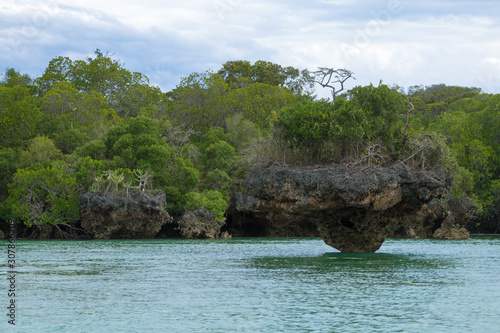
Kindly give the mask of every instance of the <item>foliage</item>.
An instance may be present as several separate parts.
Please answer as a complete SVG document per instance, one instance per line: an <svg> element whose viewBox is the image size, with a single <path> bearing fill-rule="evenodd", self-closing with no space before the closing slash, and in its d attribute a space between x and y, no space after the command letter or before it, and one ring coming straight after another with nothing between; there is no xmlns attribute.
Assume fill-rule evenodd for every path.
<svg viewBox="0 0 500 333"><path fill-rule="evenodd" d="M18 169L14 176L11 184L9 184L9 196L2 207L1 214L5 220L13 219L21 221L28 226L46 224L46 223L53 224L64 223L78 219L77 186L75 179L68 171L69 166L63 162L59 162L50 167Z"/></svg>
<svg viewBox="0 0 500 333"><path fill-rule="evenodd" d="M325 100L313 102L307 101L301 104L282 109L278 114L278 119L275 125L277 135L288 141L292 148L306 148L310 153L311 160L317 160L321 158L321 150L324 142L330 140L335 136L339 129L338 125L335 121L333 104Z"/></svg>
<svg viewBox="0 0 500 333"><path fill-rule="evenodd" d="M145 190L146 184L141 184L140 180L142 173L142 169L141 171L126 169L119 168L115 170L107 170L103 171L99 174L95 175L93 184L92 185L92 191L102 191L105 195L109 193L116 194L120 193L121 191L126 190L127 196L130 188L135 187L141 190ZM137 185L133 187L134 174L137 174L137 177L136 181Z"/></svg>
<svg viewBox="0 0 500 333"><path fill-rule="evenodd" d="M108 132L105 142L107 158L114 161L116 168L141 169L149 169L156 174L155 178L158 185L165 185L167 168L170 162L172 150L168 144L163 140L161 140L161 124L158 120L147 118L143 116L129 118L128 122L112 127Z"/></svg>
<svg viewBox="0 0 500 333"><path fill-rule="evenodd" d="M500 95L482 94L479 88L438 85L409 87L406 97L403 89L382 84L355 87L331 102L311 97L312 76L308 71L260 60L253 63L242 60L226 62L219 71L195 73L181 79L176 88L166 93L151 85L144 75L129 71L113 57L96 50L92 56L77 60L58 56L50 61L42 76L34 80L12 68L7 69L0 81L0 200L8 199L2 205L2 217L21 218L29 223L57 222L75 220L74 210L64 210L59 200L70 202L70 197L93 189L127 191L145 182L148 187L165 189L169 211L174 214L201 206L211 209L222 218L231 191L236 189L248 170L275 162L296 164L311 163L346 163L350 165L386 165L402 162L411 168L425 169L440 165L454 175L454 196L466 193L480 206L480 221L489 221L497 215L500 191Z"/></svg>
<svg viewBox="0 0 500 333"><path fill-rule="evenodd" d="M51 60L48 66L45 70L42 76L33 81L38 90L40 95L43 95L56 85L64 82L72 84L77 91L98 94L103 96L108 104L122 117L128 116L130 111L126 106L125 100L137 86L146 85L149 83L148 78L137 72L131 72L125 69L117 60L113 60L108 54L104 54L97 48L94 58L88 57L84 60L73 60L68 57L57 57Z"/></svg>
<svg viewBox="0 0 500 333"><path fill-rule="evenodd" d="M212 190L206 190L202 192L189 192L184 195L182 199L183 205L183 209L188 210L195 210L201 207L205 208L210 211L214 213L217 221L222 221L226 218L224 216L227 209L227 202L224 198L223 194L218 191Z"/></svg>
<svg viewBox="0 0 500 333"><path fill-rule="evenodd" d="M200 181L201 173L199 170L191 166L187 163L181 160L177 162L177 166L172 173L172 180L169 184L174 184L180 191L181 193L185 193L192 190L196 188Z"/></svg>
<svg viewBox="0 0 500 333"><path fill-rule="evenodd" d="M167 110L169 103L166 95L157 87L153 87L143 83L138 83L130 86L130 87L123 97L114 103L114 109L119 116L124 117L144 116L152 118L161 119L165 118L167 115Z"/></svg>
<svg viewBox="0 0 500 333"><path fill-rule="evenodd" d="M229 189L232 185L233 181L226 172L219 169L215 169L208 172L205 177L204 184L204 188L212 190L217 190L225 194L228 194Z"/></svg>
<svg viewBox="0 0 500 333"><path fill-rule="evenodd" d="M75 149L74 152L75 155L80 157L84 157L88 156L92 158L97 160L104 159L106 151L107 148L103 139L97 139L88 142Z"/></svg>
<svg viewBox="0 0 500 333"><path fill-rule="evenodd" d="M296 103L297 98L290 90L280 86L276 86L265 83L257 82L245 85L236 89L232 89L229 83L225 81L217 74L210 72L194 73L187 77L182 79L180 84L168 95L173 100L170 109L170 116L177 122L190 124L194 130L204 132L213 127L223 127L227 118L236 114L240 114L250 121L261 127L269 128L272 113L287 105Z"/></svg>
<svg viewBox="0 0 500 333"><path fill-rule="evenodd" d="M443 103L448 105L461 99L474 97L480 94L481 88L469 87L447 86L443 84L435 84L437 85L426 86L428 87L416 86L410 87L408 94L413 97L421 99L426 105L430 104L439 103Z"/></svg>
<svg viewBox="0 0 500 333"><path fill-rule="evenodd" d="M176 122L183 123L189 123L196 131L205 131L212 127L221 126L227 116L227 112L225 106L225 97L229 90L229 85L222 80L219 76L209 71L202 73L193 73L187 77L181 79L180 84L168 95L172 100L170 115Z"/></svg>
<svg viewBox="0 0 500 333"><path fill-rule="evenodd" d="M442 167L449 172L455 172L458 166L455 157L446 144L446 140L443 136L436 133L431 132L429 133L425 133L411 137L409 141L409 150L411 154L405 161L411 160L413 168L417 168L424 169L438 165Z"/></svg>
<svg viewBox="0 0 500 333"><path fill-rule="evenodd" d="M4 87L0 86L0 149L8 147L12 148L17 147L22 147L26 140L31 139L37 132L37 128L40 122L41 114L38 106L38 102L27 87L21 85L17 85L13 87Z"/></svg>
<svg viewBox="0 0 500 333"><path fill-rule="evenodd" d="M102 161L96 160L89 156L77 158L75 168L75 179L81 191L85 192L93 189L93 185L94 185L96 181L96 177L99 177L106 168L106 164Z"/></svg>
<svg viewBox="0 0 500 333"><path fill-rule="evenodd" d="M467 87L447 86L443 84L426 86L413 86L408 89L408 93L415 107L415 113L412 120L412 127L422 129L427 128L440 115L447 112L454 112L452 105L456 103L461 104L460 110L470 109L475 106L469 105L470 101L484 98L484 95L480 95L481 88Z"/></svg>
<svg viewBox="0 0 500 333"><path fill-rule="evenodd" d="M247 148L252 145L256 140L262 136L260 128L254 123L246 119L240 114L236 114L225 119L225 126L227 134L226 136L228 143L232 145L236 149L240 149Z"/></svg>
<svg viewBox="0 0 500 333"><path fill-rule="evenodd" d="M356 87L349 92L349 99L337 98L334 104L326 100L312 101L305 101L300 104L281 109L277 116L275 127L277 136L289 143L291 148L296 148L307 151L307 159L311 162L318 162L322 160L324 147L329 145L331 150L337 151L329 156L336 161L344 161L361 155L363 149L367 149L375 143L384 147L388 154L397 155L404 125L402 116L405 106L405 102L402 95L386 86L381 84L377 88L372 85L364 87Z"/></svg>
<svg viewBox="0 0 500 333"><path fill-rule="evenodd" d="M32 81L32 79L26 74L20 74L20 72L15 70L14 68L7 68L5 73L3 76L5 77L0 82L0 86L12 88L19 85L26 86L30 85Z"/></svg>
<svg viewBox="0 0 500 333"><path fill-rule="evenodd" d="M362 87L358 86L349 91L349 101L355 105L353 109L358 109L362 111L364 118L362 126L365 138L370 141L381 141L387 144L399 142L402 137L402 132L404 125L402 116L410 106L405 101L404 96L400 93L388 87L387 85L381 84L377 87L371 85Z"/></svg>
<svg viewBox="0 0 500 333"><path fill-rule="evenodd" d="M11 148L7 148L3 149L0 149L0 191L4 193L7 188L7 186L11 181L13 176L16 171L16 165L18 164L19 154L17 151Z"/></svg>
<svg viewBox="0 0 500 333"><path fill-rule="evenodd" d="M285 87L295 94L307 94L312 87L311 78L307 70L300 70L290 66L286 67L267 61L259 60L252 65L249 61L239 60L235 61L229 61L223 64L222 68L216 73L234 88L242 88L254 83L263 83L267 85Z"/></svg>
<svg viewBox="0 0 500 333"><path fill-rule="evenodd" d="M266 129L270 128L273 119L272 115L280 109L289 105L293 105L297 103L297 97L284 87L274 86L264 83L255 83L242 88L233 90L228 94L226 102L227 106L227 110L224 116L227 118L230 115L240 114L245 118L254 123L258 126Z"/></svg>
<svg viewBox="0 0 500 333"><path fill-rule="evenodd" d="M94 91L86 92L80 92L72 83L66 82L54 84L51 89L45 93L41 100L42 119L43 123L41 127L42 133L55 139L58 147L63 148L69 153L73 151L76 147L75 145L69 145L67 138L70 135L74 135L83 142L89 139L93 140L103 136L110 125L116 122L117 116L115 112L109 108L104 96L99 93Z"/></svg>
<svg viewBox="0 0 500 333"><path fill-rule="evenodd" d="M22 151L19 158L19 162L18 166L21 168L25 168L37 163L46 164L51 162L55 160L61 160L63 156L60 150L56 148L56 147L53 141L47 137L43 136L39 136L33 139L27 150Z"/></svg>
<svg viewBox="0 0 500 333"><path fill-rule="evenodd" d="M253 143L253 146L242 150L236 165L248 171L271 164L275 162L285 164L297 164L301 161L296 160L296 155L294 149L291 149L289 144L280 137L278 136L265 136L260 138Z"/></svg>
<svg viewBox="0 0 500 333"><path fill-rule="evenodd" d="M500 99L498 95L492 96L480 95L472 98L466 98L451 104L449 111L442 114L429 126L430 129L443 134L448 138L448 144L457 157L458 165L468 171L472 178L473 192L481 206L488 206L497 200L496 196L500 171Z"/></svg>
<svg viewBox="0 0 500 333"><path fill-rule="evenodd" d="M61 132L55 137L55 141L58 147L65 154L72 154L77 148L82 146L89 141L89 136L87 132L76 128L71 128L71 129Z"/></svg>
<svg viewBox="0 0 500 333"><path fill-rule="evenodd" d="M219 169L228 173L232 165L235 151L233 147L224 141L219 141L209 145L203 152L203 160L206 170L212 170Z"/></svg>

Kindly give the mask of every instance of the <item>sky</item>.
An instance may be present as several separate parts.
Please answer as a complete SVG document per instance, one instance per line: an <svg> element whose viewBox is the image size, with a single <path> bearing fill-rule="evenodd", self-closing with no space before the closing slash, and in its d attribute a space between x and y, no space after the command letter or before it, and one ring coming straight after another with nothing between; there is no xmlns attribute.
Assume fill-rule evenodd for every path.
<svg viewBox="0 0 500 333"><path fill-rule="evenodd" d="M356 79L346 82L346 89L359 85L383 83L403 87L438 84L480 87L485 93L500 93L500 2L496 0L475 1L457 0L266 0L163 0L1 0L0 8L0 72L11 67L34 78L42 75L50 60L57 56L67 56L75 60L92 56L97 48L124 64L124 68L147 75L153 85L157 85L165 92L175 88L182 78L194 72L218 71L225 62L233 60L264 60L301 69L315 70L319 67L344 68L353 71ZM328 97L330 92L318 86L316 91L319 97Z"/></svg>

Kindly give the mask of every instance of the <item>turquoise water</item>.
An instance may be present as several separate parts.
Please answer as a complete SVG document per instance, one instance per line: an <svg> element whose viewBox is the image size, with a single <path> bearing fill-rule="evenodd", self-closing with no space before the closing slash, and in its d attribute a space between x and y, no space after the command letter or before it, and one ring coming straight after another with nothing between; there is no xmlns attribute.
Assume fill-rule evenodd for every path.
<svg viewBox="0 0 500 333"><path fill-rule="evenodd" d="M81 241L17 241L16 314L15 329L7 323L8 282L5 278L0 285L2 306L5 314L0 325L1 332L500 332L500 238L483 236L466 241L409 240L387 240L376 254L342 254L315 238L243 238L228 240L139 240ZM2 269L5 276L7 269L7 253L3 250L5 260ZM0 246L5 250L8 243L2 240Z"/></svg>

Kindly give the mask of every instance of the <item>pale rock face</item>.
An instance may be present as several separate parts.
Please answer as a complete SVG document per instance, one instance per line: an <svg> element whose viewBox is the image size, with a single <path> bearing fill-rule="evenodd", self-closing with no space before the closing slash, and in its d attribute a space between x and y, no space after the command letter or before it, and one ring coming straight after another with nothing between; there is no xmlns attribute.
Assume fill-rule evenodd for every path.
<svg viewBox="0 0 500 333"><path fill-rule="evenodd" d="M194 211L187 211L183 213L177 221L178 225L176 228L180 233L181 237L187 239L204 239L227 238L232 238L226 231L221 231L221 229L225 223L224 221L215 221L215 214L202 207Z"/></svg>

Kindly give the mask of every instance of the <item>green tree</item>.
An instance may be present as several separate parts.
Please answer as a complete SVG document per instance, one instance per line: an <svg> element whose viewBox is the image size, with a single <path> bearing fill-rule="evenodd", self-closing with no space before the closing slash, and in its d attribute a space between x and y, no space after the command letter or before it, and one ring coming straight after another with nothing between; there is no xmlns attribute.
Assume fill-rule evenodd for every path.
<svg viewBox="0 0 500 333"><path fill-rule="evenodd" d="M96 160L89 156L82 157L78 158L77 159L74 167L75 171L75 180L78 185L80 191L86 192L93 189L92 187L98 180L104 171L108 169L108 167L104 161Z"/></svg>
<svg viewBox="0 0 500 333"><path fill-rule="evenodd" d="M297 102L297 97L289 89L277 84L272 84L261 82L267 80L253 80L244 76L237 80L245 80L246 84L234 84L231 78L241 76L233 73L227 74L230 79L224 80L223 75L210 72L194 73L187 77L182 79L181 83L168 95L171 99L170 113L175 123L183 123L199 132L204 132L213 127L224 127L225 119L236 114L240 114L250 121L261 127L269 128L271 114L283 107Z"/></svg>
<svg viewBox="0 0 500 333"><path fill-rule="evenodd" d="M106 156L109 160L113 160L114 167L110 169L119 168L150 170L155 174L155 181L159 187L167 184L169 177L168 172L171 161L172 150L168 144L161 138L162 128L161 121L141 116L129 118L128 122L111 127L108 132L105 140L106 152ZM91 151L96 147L86 146L80 150L77 150L78 154L84 154L84 151Z"/></svg>
<svg viewBox="0 0 500 333"><path fill-rule="evenodd" d="M8 147L21 147L26 144L26 140L30 139L36 135L41 116L37 100L26 86L18 85L11 88L0 86L0 149Z"/></svg>
<svg viewBox="0 0 500 333"><path fill-rule="evenodd" d="M372 148L377 147L384 150L384 153L377 153L378 160L384 160L383 155L393 155L393 159L397 156L403 134L404 122L403 114L408 106L401 94L382 84L377 87L372 86L356 87L349 91L348 100L339 96L333 104L326 100L312 101L307 100L299 104L284 108L277 114L277 120L275 124L276 135L287 142L293 148L298 148L311 161L321 161L323 148L329 143L330 150L334 150L332 157L337 161L354 158L359 159L363 149L367 150L365 155L373 154ZM372 158L368 160L377 160Z"/></svg>
<svg viewBox="0 0 500 333"><path fill-rule="evenodd" d="M449 111L442 114L430 125L430 129L446 135L450 148L456 153L458 164L470 172L473 178L473 192L481 206L488 206L497 201L496 194L498 190L500 174L500 137L499 133L500 129L500 99L499 95L491 96L480 95L473 98L468 98L452 103Z"/></svg>
<svg viewBox="0 0 500 333"><path fill-rule="evenodd" d="M206 189L219 191L228 197L229 194L229 190L233 183L233 181L226 172L219 169L215 169L208 172L207 173L204 180L204 186Z"/></svg>
<svg viewBox="0 0 500 333"><path fill-rule="evenodd" d="M219 169L229 174L230 169L234 162L234 157L235 151L233 147L224 141L219 141L209 145L203 152L203 158L204 164L207 170L212 170Z"/></svg>
<svg viewBox="0 0 500 333"><path fill-rule="evenodd" d="M268 61L258 60L252 65L249 61L241 60L229 61L223 64L222 68L217 72L221 77L234 88L243 88L254 83L261 83L273 86L278 86L285 87L295 94L301 94L309 92L312 88L311 78L307 70L300 70L291 66L285 67Z"/></svg>
<svg viewBox="0 0 500 333"><path fill-rule="evenodd" d="M189 192L184 195L182 199L183 204L182 205L184 210L188 210L192 211L202 207L212 212L216 215L216 220L221 221L226 220L224 216L227 209L227 202L224 198L223 194L218 191L210 190L206 190L202 192Z"/></svg>
<svg viewBox="0 0 500 333"><path fill-rule="evenodd" d="M92 159L101 160L105 158L106 152L106 146L103 139L97 139L88 142L81 146L75 149L74 154L79 157L91 157Z"/></svg>
<svg viewBox="0 0 500 333"><path fill-rule="evenodd" d="M13 176L16 171L16 166L18 163L19 157L19 153L15 150L11 148L6 148L4 149L0 149L0 202L7 198L7 191L8 187L7 186L11 181Z"/></svg>
<svg viewBox="0 0 500 333"><path fill-rule="evenodd" d="M157 87L153 87L147 84L135 84L130 87L124 95L124 97L118 100L114 105L114 110L123 117L144 116L152 118L165 119L168 115L168 111L169 101L166 94L165 94Z"/></svg>
<svg viewBox="0 0 500 333"><path fill-rule="evenodd" d="M26 86L31 84L32 80L28 74L20 74L20 72L15 70L14 68L7 68L3 78L0 82L0 86L2 86L12 88L16 86L21 85Z"/></svg>
<svg viewBox="0 0 500 333"><path fill-rule="evenodd" d="M227 110L225 114L226 118L231 115L241 114L246 119L254 123L260 128L269 129L273 120L273 114L277 112L284 107L296 104L298 100L296 96L291 93L288 89L282 87L274 86L264 83L254 83L243 88L232 90L226 99L226 108Z"/></svg>
<svg viewBox="0 0 500 333"><path fill-rule="evenodd" d="M381 141L387 144L391 143L395 144L401 140L404 126L403 115L410 106L405 100L403 95L397 91L390 88L386 85L380 84L377 88L371 84L368 86L357 86L349 91L349 101L354 104L356 109L360 109L365 115L365 122L362 127L365 133L365 138L370 141Z"/></svg>
<svg viewBox="0 0 500 333"><path fill-rule="evenodd" d="M43 112L43 124L41 127L43 133L54 139L60 148L65 148L65 153L70 153L78 146L89 140L93 140L103 136L106 132L108 127L117 121L117 114L111 109L103 96L99 93L94 91L84 92L79 92L75 86L69 82L62 82L56 84L48 91L44 95L41 100L41 108ZM71 135L75 144L71 145Z"/></svg>
<svg viewBox="0 0 500 333"><path fill-rule="evenodd" d="M225 105L225 98L229 91L229 85L222 80L220 76L208 71L204 73L194 73L182 79L179 85L167 95L172 99L170 115L175 122L186 124L196 130L203 132L212 127L219 126L223 126L224 120L228 115L228 111Z"/></svg>
<svg viewBox="0 0 500 333"><path fill-rule="evenodd" d="M49 167L30 169L18 169L14 176L11 184L9 184L9 196L3 205L1 212L2 217L6 220L14 219L22 222L28 226L46 224L53 224L64 223L78 219L77 185L74 178L69 171L69 166L63 162L61 162Z"/></svg>
<svg viewBox="0 0 500 333"><path fill-rule="evenodd" d="M125 69L121 63L113 59L107 54L103 54L100 50L96 50L94 58L88 57L84 60L73 60L68 57L57 57L51 60L48 66L45 70L42 76L33 81L41 97L56 85L65 82L73 84L77 91L90 93L91 92L97 93L103 96L110 107L114 109L120 117L127 117L129 113L134 111L125 107L127 104L126 99L130 97L131 91L137 87L149 84L149 80L143 75L137 72L131 72Z"/></svg>
<svg viewBox="0 0 500 333"><path fill-rule="evenodd" d="M34 138L31 143L26 150L21 151L18 167L22 168L26 168L38 163L38 164L42 164L47 165L56 160L61 160L63 156L60 150L56 147L54 143L50 138L43 136L39 136Z"/></svg>
<svg viewBox="0 0 500 333"><path fill-rule="evenodd" d="M471 98L479 95L481 91L481 88L469 87L447 86L443 84L434 85L423 87L414 87L413 89L409 89L409 95L413 97L422 99L426 105L436 103L444 103L448 105L461 99L466 98Z"/></svg>
<svg viewBox="0 0 500 333"><path fill-rule="evenodd" d="M236 114L227 118L226 117L225 125L227 141L236 149L241 149L250 147L253 143L256 140L262 136L261 130L259 128L256 124L244 118L243 114Z"/></svg>
<svg viewBox="0 0 500 333"><path fill-rule="evenodd" d="M314 161L318 161L321 157L322 148L325 142L331 140L340 129L334 118L334 106L326 100L314 101L316 102L309 101L293 106L287 108L283 108L277 115L278 118L275 124L276 134L281 138L288 142L292 148L305 148L309 153L309 158Z"/></svg>

